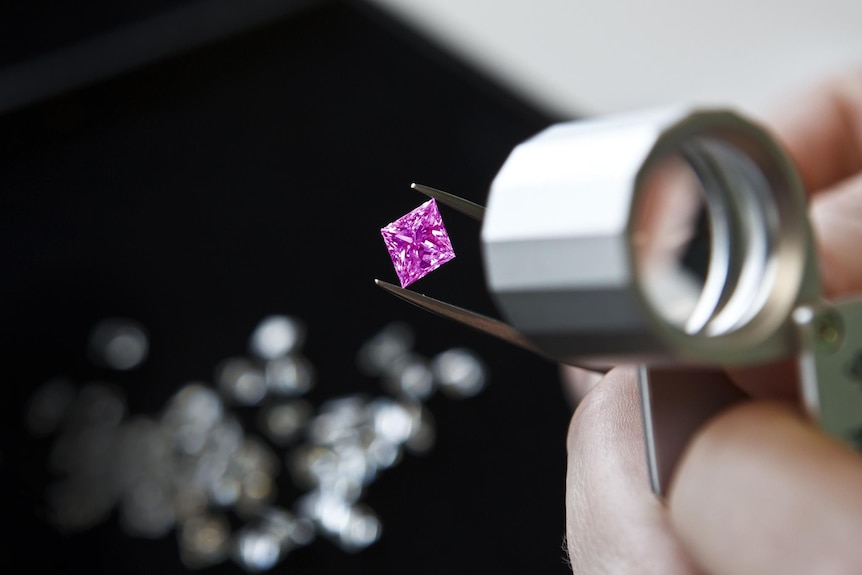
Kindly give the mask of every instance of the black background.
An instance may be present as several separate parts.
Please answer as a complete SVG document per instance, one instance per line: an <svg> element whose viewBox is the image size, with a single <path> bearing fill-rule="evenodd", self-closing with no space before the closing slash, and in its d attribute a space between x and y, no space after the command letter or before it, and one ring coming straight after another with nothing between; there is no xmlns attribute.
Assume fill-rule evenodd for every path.
<svg viewBox="0 0 862 575"><path fill-rule="evenodd" d="M437 396L428 404L438 424L438 442L429 456L407 458L370 487L366 500L382 519L385 534L376 546L352 556L321 540L289 556L274 572L317 573L563 573L565 431L569 415L553 364L397 301L374 286L373 277L396 281L378 229L425 201L408 187L416 180L483 203L492 178L512 146L551 122L551 117L530 108L375 9L352 2L322 2L289 17L86 88L0 116L0 319L2 323L2 428L0 460L3 563L21 560L22 569L60 573L180 573L174 537L151 541L127 538L113 521L82 534L61 536L44 522L42 498L48 442L29 438L21 426L21 413L31 390L51 376L64 375L79 383L104 379L122 384L133 412L155 413L177 387L190 380L209 380L218 360L245 352L248 335L260 318L271 313L293 314L309 324L306 352L321 374L312 401L358 392L381 394L378 382L358 375L353 359L358 346L388 322L399 318L417 328L417 350L429 356L456 344L472 347L489 363L492 381L483 396L460 402ZM484 313L495 314L482 277L476 222L442 208L458 258L413 286L416 290ZM60 12L20 13L15 35L7 18L0 62L8 62L168 5L140 3L132 9L89 19ZM113 316L134 317L149 329L152 348L144 368L121 376L91 367L84 356L87 333L98 319ZM280 502L288 505L294 491L283 473ZM211 571L238 572L229 562Z"/></svg>

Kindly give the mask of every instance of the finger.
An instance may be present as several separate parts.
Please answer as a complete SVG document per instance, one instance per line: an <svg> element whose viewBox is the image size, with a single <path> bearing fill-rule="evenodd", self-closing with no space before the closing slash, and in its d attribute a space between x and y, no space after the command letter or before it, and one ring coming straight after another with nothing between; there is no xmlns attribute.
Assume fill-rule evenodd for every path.
<svg viewBox="0 0 862 575"><path fill-rule="evenodd" d="M798 164L809 187L818 190L811 202L810 219L818 250L820 273L825 295L831 299L862 292L862 260L857 254L862 242L862 71L823 86L793 103L776 117L774 129L785 142ZM793 398L798 396L795 366L790 360L755 368L729 370L729 374L735 384L754 397Z"/></svg>
<svg viewBox="0 0 862 575"><path fill-rule="evenodd" d="M677 470L669 495L670 514L677 533L692 555L706 571L714 575L777 573L784 575L819 573L858 573L862 567L862 547L859 543L862 520L862 458L848 448L825 436L786 405L774 403L752 402L725 412L700 431L690 445Z"/></svg>
<svg viewBox="0 0 862 575"><path fill-rule="evenodd" d="M815 194L853 175L862 170L862 70L855 71L821 85L786 102L771 115L769 122L774 132L785 145L798 167L804 182L809 191Z"/></svg>
<svg viewBox="0 0 862 575"><path fill-rule="evenodd" d="M757 398L769 398L790 401L795 401L799 399L799 393L797 359L792 358L744 368L728 368L727 373L733 383L750 397Z"/></svg>
<svg viewBox="0 0 862 575"><path fill-rule="evenodd" d="M838 297L862 291L862 260L859 256L859 249L862 244L862 170L857 174L839 183L816 197L812 203L810 215L820 255L821 275L826 294L831 297ZM862 150L860 150L860 161L862 161Z"/></svg>
<svg viewBox="0 0 862 575"><path fill-rule="evenodd" d="M560 368L564 392L570 406L573 408L600 382L603 377L602 373L575 366L561 365Z"/></svg>
<svg viewBox="0 0 862 575"><path fill-rule="evenodd" d="M686 575L697 572L675 537L665 509L650 490L646 469L636 371L630 368L619 368L611 371L581 402L572 419L568 437L568 462L566 496L568 549L574 573L611 573L621 575L651 573Z"/></svg>

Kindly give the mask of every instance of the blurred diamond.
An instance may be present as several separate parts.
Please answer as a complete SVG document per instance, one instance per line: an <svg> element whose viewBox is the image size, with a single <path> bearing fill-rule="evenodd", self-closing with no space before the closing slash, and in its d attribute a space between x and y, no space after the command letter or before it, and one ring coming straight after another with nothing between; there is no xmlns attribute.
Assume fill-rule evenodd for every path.
<svg viewBox="0 0 862 575"><path fill-rule="evenodd" d="M366 548L379 540L382 530L382 526L378 518L368 509L362 506L357 506L352 508L347 521L339 531L337 541L340 547L346 551L355 552Z"/></svg>
<svg viewBox="0 0 862 575"><path fill-rule="evenodd" d="M306 546L313 542L316 536L316 530L312 521L307 518L295 518L290 537L295 546Z"/></svg>
<svg viewBox="0 0 862 575"><path fill-rule="evenodd" d="M291 549L297 546L303 546L309 544L314 538L315 531L313 525L309 520L296 517L288 511L279 507L266 507L258 511L257 524L261 530L271 533L280 541L283 550Z"/></svg>
<svg viewBox="0 0 862 575"><path fill-rule="evenodd" d="M190 455L198 454L203 450L206 444L209 431L206 427L192 423L186 423L174 431L174 441L178 451Z"/></svg>
<svg viewBox="0 0 862 575"><path fill-rule="evenodd" d="M222 455L231 455L243 446L244 434L243 428L239 422L233 417L227 417L215 425L208 434L207 441L207 448L214 453Z"/></svg>
<svg viewBox="0 0 862 575"><path fill-rule="evenodd" d="M319 490L315 490L308 493L297 501L297 509L300 516L310 519L316 523L327 536L338 535L348 522L351 510L350 504L336 495Z"/></svg>
<svg viewBox="0 0 862 575"><path fill-rule="evenodd" d="M114 427L121 422L126 412L125 398L114 388L106 384L96 383L91 383L86 385L79 391L68 412L64 426L65 431L74 433L79 430L91 428L109 429Z"/></svg>
<svg viewBox="0 0 862 575"><path fill-rule="evenodd" d="M378 540L382 530L380 522L371 510L365 506L352 504L338 497L326 492L317 490L309 493L297 501L297 509L300 516L314 521L324 535L336 542L341 548L347 551L357 551L369 546Z"/></svg>
<svg viewBox="0 0 862 575"><path fill-rule="evenodd" d="M270 532L257 528L246 527L239 532L236 538L235 561L245 570L251 572L257 572L269 570L276 565L282 555L282 548L277 536Z"/></svg>
<svg viewBox="0 0 862 575"><path fill-rule="evenodd" d="M411 351L415 338L413 330L406 324L401 322L394 322L389 324L376 334L361 347L357 355L357 364L361 371L370 376L377 376L383 374L397 359Z"/></svg>
<svg viewBox="0 0 862 575"><path fill-rule="evenodd" d="M221 507L232 507L239 501L242 489L241 483L239 478L228 475L224 475L215 479L209 486L209 496L214 505Z"/></svg>
<svg viewBox="0 0 862 575"><path fill-rule="evenodd" d="M418 455L426 453L433 447L436 437L436 430L433 418L429 410L419 403L406 406L413 420L413 425L411 429L411 435L405 443L405 447L411 452Z"/></svg>
<svg viewBox="0 0 862 575"><path fill-rule="evenodd" d="M217 394L210 388L198 383L191 383L183 387L169 400L162 418L163 423L169 428L175 430L186 424L190 424L207 432L217 425L222 419L224 408L221 400Z"/></svg>
<svg viewBox="0 0 862 575"><path fill-rule="evenodd" d="M194 485L202 487L211 486L228 472L232 457L228 454L222 454L208 448L198 457L185 460L189 465L190 474L185 479L189 481Z"/></svg>
<svg viewBox="0 0 862 575"><path fill-rule="evenodd" d="M172 500L175 515L178 522L186 521L204 514L209 506L210 502L208 495L201 486L185 484L174 485Z"/></svg>
<svg viewBox="0 0 862 575"><path fill-rule="evenodd" d="M271 393L282 396L291 397L304 394L314 386L315 380L314 368L306 358L297 354L294 354L268 361L265 368L266 378L266 384Z"/></svg>
<svg viewBox="0 0 862 575"><path fill-rule="evenodd" d="M288 462L291 475L296 483L303 488L314 488L319 482L319 477L328 473L333 473L337 465L337 455L331 448L317 445L302 445L293 452Z"/></svg>
<svg viewBox="0 0 862 575"><path fill-rule="evenodd" d="M252 437L247 437L242 443L239 449L235 454L231 461L231 466L237 469L241 473L249 471L260 471L269 475L275 475L279 468L279 458L274 454L272 450L261 441Z"/></svg>
<svg viewBox="0 0 862 575"><path fill-rule="evenodd" d="M283 547L291 548L293 545L291 534L294 528L295 518L286 510L276 507L265 507L258 512L257 523L261 530L268 532L274 535Z"/></svg>
<svg viewBox="0 0 862 575"><path fill-rule="evenodd" d="M250 349L252 354L263 360L273 360L298 350L304 342L306 331L304 324L295 318L281 315L272 315L264 318L255 329L250 340Z"/></svg>
<svg viewBox="0 0 862 575"><path fill-rule="evenodd" d="M141 481L126 493L121 503L120 512L121 526L126 533L132 536L148 538L158 538L164 536L173 528L175 517L172 498L167 486L159 482L153 481Z"/></svg>
<svg viewBox="0 0 862 575"><path fill-rule="evenodd" d="M50 520L59 529L63 531L77 531L93 527L106 519L109 515L115 503L114 497L103 489L101 485L86 481L74 480L67 480L50 484L46 492L46 501Z"/></svg>
<svg viewBox="0 0 862 575"><path fill-rule="evenodd" d="M366 398L356 395L328 401L321 405L318 415L313 418L309 425L308 436L311 442L321 445L333 445L339 442L347 441L355 443L359 441L359 429L368 419L366 408Z"/></svg>
<svg viewBox="0 0 862 575"><path fill-rule="evenodd" d="M399 445L407 441L413 433L414 419L408 409L398 402L387 398L379 398L368 404L368 410L373 423L375 434L380 438L392 444Z"/></svg>
<svg viewBox="0 0 862 575"><path fill-rule="evenodd" d="M75 389L66 379L56 378L48 381L38 388L31 398L25 414L25 424L29 432L41 436L48 435L56 431L65 418L75 397Z"/></svg>
<svg viewBox="0 0 862 575"><path fill-rule="evenodd" d="M374 437L366 447L366 455L370 464L379 469L386 469L391 467L398 463L401 457L402 451L400 445L389 441L379 437Z"/></svg>
<svg viewBox="0 0 862 575"><path fill-rule="evenodd" d="M284 446L295 440L302 431L312 415L312 406L307 402L300 400L295 401L267 406L262 409L258 416L258 424L265 435L277 445Z"/></svg>
<svg viewBox="0 0 862 575"><path fill-rule="evenodd" d="M426 399L433 394L435 387L435 381L427 361L417 354L408 354L400 357L387 368L384 380L384 386L393 394L421 401Z"/></svg>
<svg viewBox="0 0 862 575"><path fill-rule="evenodd" d="M182 525L178 536L181 559L185 566L194 569L200 568L216 564L225 558L229 549L230 525L224 516L210 513L189 518Z"/></svg>
<svg viewBox="0 0 862 575"><path fill-rule="evenodd" d="M486 384L487 378L487 371L484 364L475 353L463 348L453 348L442 353L435 357L432 363L432 369L435 377L443 391L449 395L458 398L472 397L482 391Z"/></svg>
<svg viewBox="0 0 862 575"><path fill-rule="evenodd" d="M163 427L154 420L141 416L137 416L122 425L118 430L116 436L117 445L116 456L112 463L116 471L115 481L119 489L128 489L144 477L167 479L172 471L170 456L172 448L171 439Z"/></svg>
<svg viewBox="0 0 862 575"><path fill-rule="evenodd" d="M249 516L255 513L265 504L274 500L277 494L275 485L272 476L262 471L255 470L245 473L240 480L240 497L236 504L237 512L245 516Z"/></svg>
<svg viewBox="0 0 862 575"><path fill-rule="evenodd" d="M256 405L262 401L267 392L267 382L262 370L249 360L241 358L235 358L224 361L217 367L215 379L217 387L223 395L235 404L247 406Z"/></svg>
<svg viewBox="0 0 862 575"><path fill-rule="evenodd" d="M332 473L318 475L318 483L322 489L337 495L348 501L355 501L360 497L363 487L373 481L376 475L376 469L369 460L366 453L360 446L353 444L342 444L336 446L336 464Z"/></svg>
<svg viewBox="0 0 862 575"><path fill-rule="evenodd" d="M89 480L97 480L107 483L111 470L111 465L117 454L117 446L116 434L112 433L113 429L104 429L96 427L82 429L74 433L66 432L59 436L52 447L49 457L49 466L51 470L63 474L87 478Z"/></svg>
<svg viewBox="0 0 862 575"><path fill-rule="evenodd" d="M148 340L145 330L137 323L128 319L106 319L97 324L91 332L88 346L91 358L99 365L118 370L130 370L140 365L147 357L149 346Z"/></svg>

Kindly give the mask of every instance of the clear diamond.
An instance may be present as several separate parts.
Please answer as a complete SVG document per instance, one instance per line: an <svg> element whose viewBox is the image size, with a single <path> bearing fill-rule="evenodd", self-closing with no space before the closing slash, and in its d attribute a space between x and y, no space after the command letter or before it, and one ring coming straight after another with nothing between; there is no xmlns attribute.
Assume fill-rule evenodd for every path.
<svg viewBox="0 0 862 575"><path fill-rule="evenodd" d="M383 237L402 287L406 287L455 257L452 245L444 226L435 200L432 199L380 230Z"/></svg>

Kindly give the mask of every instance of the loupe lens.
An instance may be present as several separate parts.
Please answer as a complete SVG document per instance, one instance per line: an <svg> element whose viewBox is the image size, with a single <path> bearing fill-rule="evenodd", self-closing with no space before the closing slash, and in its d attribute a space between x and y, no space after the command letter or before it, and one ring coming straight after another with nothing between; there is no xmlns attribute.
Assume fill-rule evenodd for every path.
<svg viewBox="0 0 862 575"><path fill-rule="evenodd" d="M633 220L632 245L636 261L635 265L648 300L665 321L686 332L691 331L690 323L703 298L709 270L713 239L705 192L698 176L689 164L679 155L662 158L651 170L642 184L642 191Z"/></svg>
<svg viewBox="0 0 862 575"><path fill-rule="evenodd" d="M664 321L686 334L714 336L734 331L750 320L763 305L774 280L774 247L777 241L778 215L770 197L767 181L754 163L724 142L705 138L690 141L676 153L666 155L655 161L642 179L632 221L631 240L636 272L647 302Z"/></svg>

